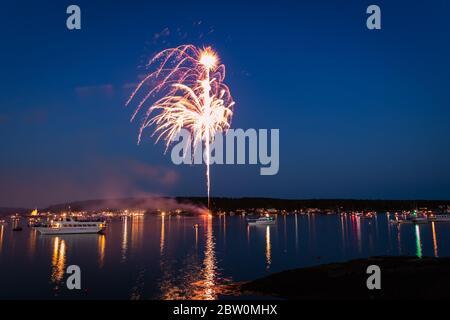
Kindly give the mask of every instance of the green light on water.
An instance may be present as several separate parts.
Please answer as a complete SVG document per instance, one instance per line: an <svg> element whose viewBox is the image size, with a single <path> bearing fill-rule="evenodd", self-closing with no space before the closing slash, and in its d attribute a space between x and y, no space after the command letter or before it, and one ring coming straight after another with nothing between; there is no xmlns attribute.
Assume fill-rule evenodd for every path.
<svg viewBox="0 0 450 320"><path fill-rule="evenodd" d="M417 257L422 258L422 248L420 236L420 232L419 225L415 225L415 229L416 243L416 253Z"/></svg>

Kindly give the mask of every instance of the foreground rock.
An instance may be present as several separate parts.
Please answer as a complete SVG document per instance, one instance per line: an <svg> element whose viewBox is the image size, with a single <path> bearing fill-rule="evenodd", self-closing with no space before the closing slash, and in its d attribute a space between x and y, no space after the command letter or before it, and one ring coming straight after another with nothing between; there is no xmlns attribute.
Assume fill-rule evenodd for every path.
<svg viewBox="0 0 450 320"><path fill-rule="evenodd" d="M278 273L240 285L240 290L244 293L255 293L292 299L412 299L423 298L427 299L450 298L450 258L424 258L420 259L416 257L373 257L373 258L353 260L348 262L330 264L314 267L291 270ZM381 270L381 290L368 290L366 283L369 276L366 272L368 265L378 265Z"/></svg>

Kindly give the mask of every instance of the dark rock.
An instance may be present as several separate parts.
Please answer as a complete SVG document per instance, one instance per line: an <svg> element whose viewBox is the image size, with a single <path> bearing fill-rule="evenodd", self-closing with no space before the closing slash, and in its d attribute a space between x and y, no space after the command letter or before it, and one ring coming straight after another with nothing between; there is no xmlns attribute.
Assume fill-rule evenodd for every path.
<svg viewBox="0 0 450 320"><path fill-rule="evenodd" d="M336 263L307 268L296 269L273 274L269 276L242 284L240 288L241 292L250 292L293 299L431 299L450 298L450 258L387 257L373 257L373 258L353 260L345 263ZM381 290L369 290L365 284L370 275L366 273L368 265L378 265L381 270Z"/></svg>

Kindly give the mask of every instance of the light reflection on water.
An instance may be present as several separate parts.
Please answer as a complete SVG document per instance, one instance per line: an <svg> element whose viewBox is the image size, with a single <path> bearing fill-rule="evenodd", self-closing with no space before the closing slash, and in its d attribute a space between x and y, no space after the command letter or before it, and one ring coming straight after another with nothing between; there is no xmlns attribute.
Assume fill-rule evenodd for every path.
<svg viewBox="0 0 450 320"><path fill-rule="evenodd" d="M120 218L109 222L105 235L42 236L32 229L25 227L22 232L12 232L10 225L0 226L0 298L54 298L57 290L57 297L67 298L77 297L76 294L65 289L66 269L69 264L80 265L87 294L83 298L155 299L219 299L226 291L226 285L232 281L250 280L283 270L378 255L450 256L450 223L434 223L419 225L390 225L386 214L379 214L377 218L369 219L348 216L292 215L277 217L277 224L272 226L246 226L245 217L237 216L210 217L206 215L197 217L153 216Z"/></svg>
<svg viewBox="0 0 450 320"><path fill-rule="evenodd" d="M162 257L164 250L165 232L165 217L164 214L161 218L161 228L160 245L160 254Z"/></svg>
<svg viewBox="0 0 450 320"><path fill-rule="evenodd" d="M131 224L132 222L131 229L131 246L133 251L135 251L139 250L142 246L143 242L144 222L144 217L142 216L132 216L131 219Z"/></svg>
<svg viewBox="0 0 450 320"><path fill-rule="evenodd" d="M218 273L215 249L216 244L215 237L213 233L213 224L214 218L205 215L201 219L204 233L203 238L204 241L202 250L203 256L201 260L201 255L198 250L198 228L190 227L194 229L195 239L195 250L189 254L181 264L185 266L176 274L171 264L178 264L172 260L177 258L164 256L161 257L161 272L164 274L160 283L161 295L157 298L164 299L182 299L205 300L212 300L217 299L220 292L220 282L224 279L218 279ZM164 217L161 217L161 225L164 226ZM163 242L163 231L161 231L161 245Z"/></svg>
<svg viewBox="0 0 450 320"><path fill-rule="evenodd" d="M271 248L270 231L270 227L268 224L266 227L265 241L266 239L266 269L268 270L270 269L271 261Z"/></svg>
<svg viewBox="0 0 450 320"><path fill-rule="evenodd" d="M1 254L3 246L3 242L4 230L4 226L2 223L0 226L0 254Z"/></svg>
<svg viewBox="0 0 450 320"><path fill-rule="evenodd" d="M35 255L36 249L37 240L36 242L37 236L37 230L33 229L30 234L29 241L29 246L28 253L31 259Z"/></svg>
<svg viewBox="0 0 450 320"><path fill-rule="evenodd" d="M121 262L125 262L127 257L128 243L128 217L126 216L121 218L123 223L122 230L122 236L121 255Z"/></svg>
<svg viewBox="0 0 450 320"><path fill-rule="evenodd" d="M415 229L416 243L416 253L417 257L422 258L422 244L420 236L420 229L419 225L415 225Z"/></svg>
<svg viewBox="0 0 450 320"><path fill-rule="evenodd" d="M53 238L53 252L51 264L52 266L51 278L51 282L55 284L55 288L58 289L59 285L63 278L65 272L66 250L66 244L65 240L57 236Z"/></svg>
<svg viewBox="0 0 450 320"><path fill-rule="evenodd" d="M431 223L432 227L433 242L434 256L437 257L438 257L438 251L437 238L436 233L435 222L433 222Z"/></svg>
<svg viewBox="0 0 450 320"><path fill-rule="evenodd" d="M194 299L213 300L217 298L216 293L215 287L216 283L216 268L215 246L215 242L213 234L213 227L212 229L213 218L209 216L204 216L204 223L206 224L205 245L205 251L202 272L202 279L194 284L195 288L196 286Z"/></svg>
<svg viewBox="0 0 450 320"><path fill-rule="evenodd" d="M98 242L99 260L99 268L102 269L104 265L105 253L106 242L106 238L104 234L100 234L98 237Z"/></svg>

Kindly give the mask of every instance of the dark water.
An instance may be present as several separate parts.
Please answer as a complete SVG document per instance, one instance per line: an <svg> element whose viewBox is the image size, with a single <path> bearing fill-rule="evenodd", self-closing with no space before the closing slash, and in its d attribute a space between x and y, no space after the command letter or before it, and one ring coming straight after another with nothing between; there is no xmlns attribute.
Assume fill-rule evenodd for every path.
<svg viewBox="0 0 450 320"><path fill-rule="evenodd" d="M152 216L123 218L111 221L104 235L41 236L34 230L25 227L22 232L13 232L10 224L0 227L0 298L39 298L49 299L72 298L95 299L172 299L177 298L198 299L215 299L223 297L223 285L233 281L250 280L283 270L376 255L450 256L450 223L393 226L388 224L386 214L379 214L376 219L364 219L338 216L302 215L277 216L277 225L248 227L241 216L215 218L201 217L163 217ZM79 265L82 273L82 290L68 290L64 284L67 265ZM200 225L198 229L192 227L196 222Z"/></svg>

